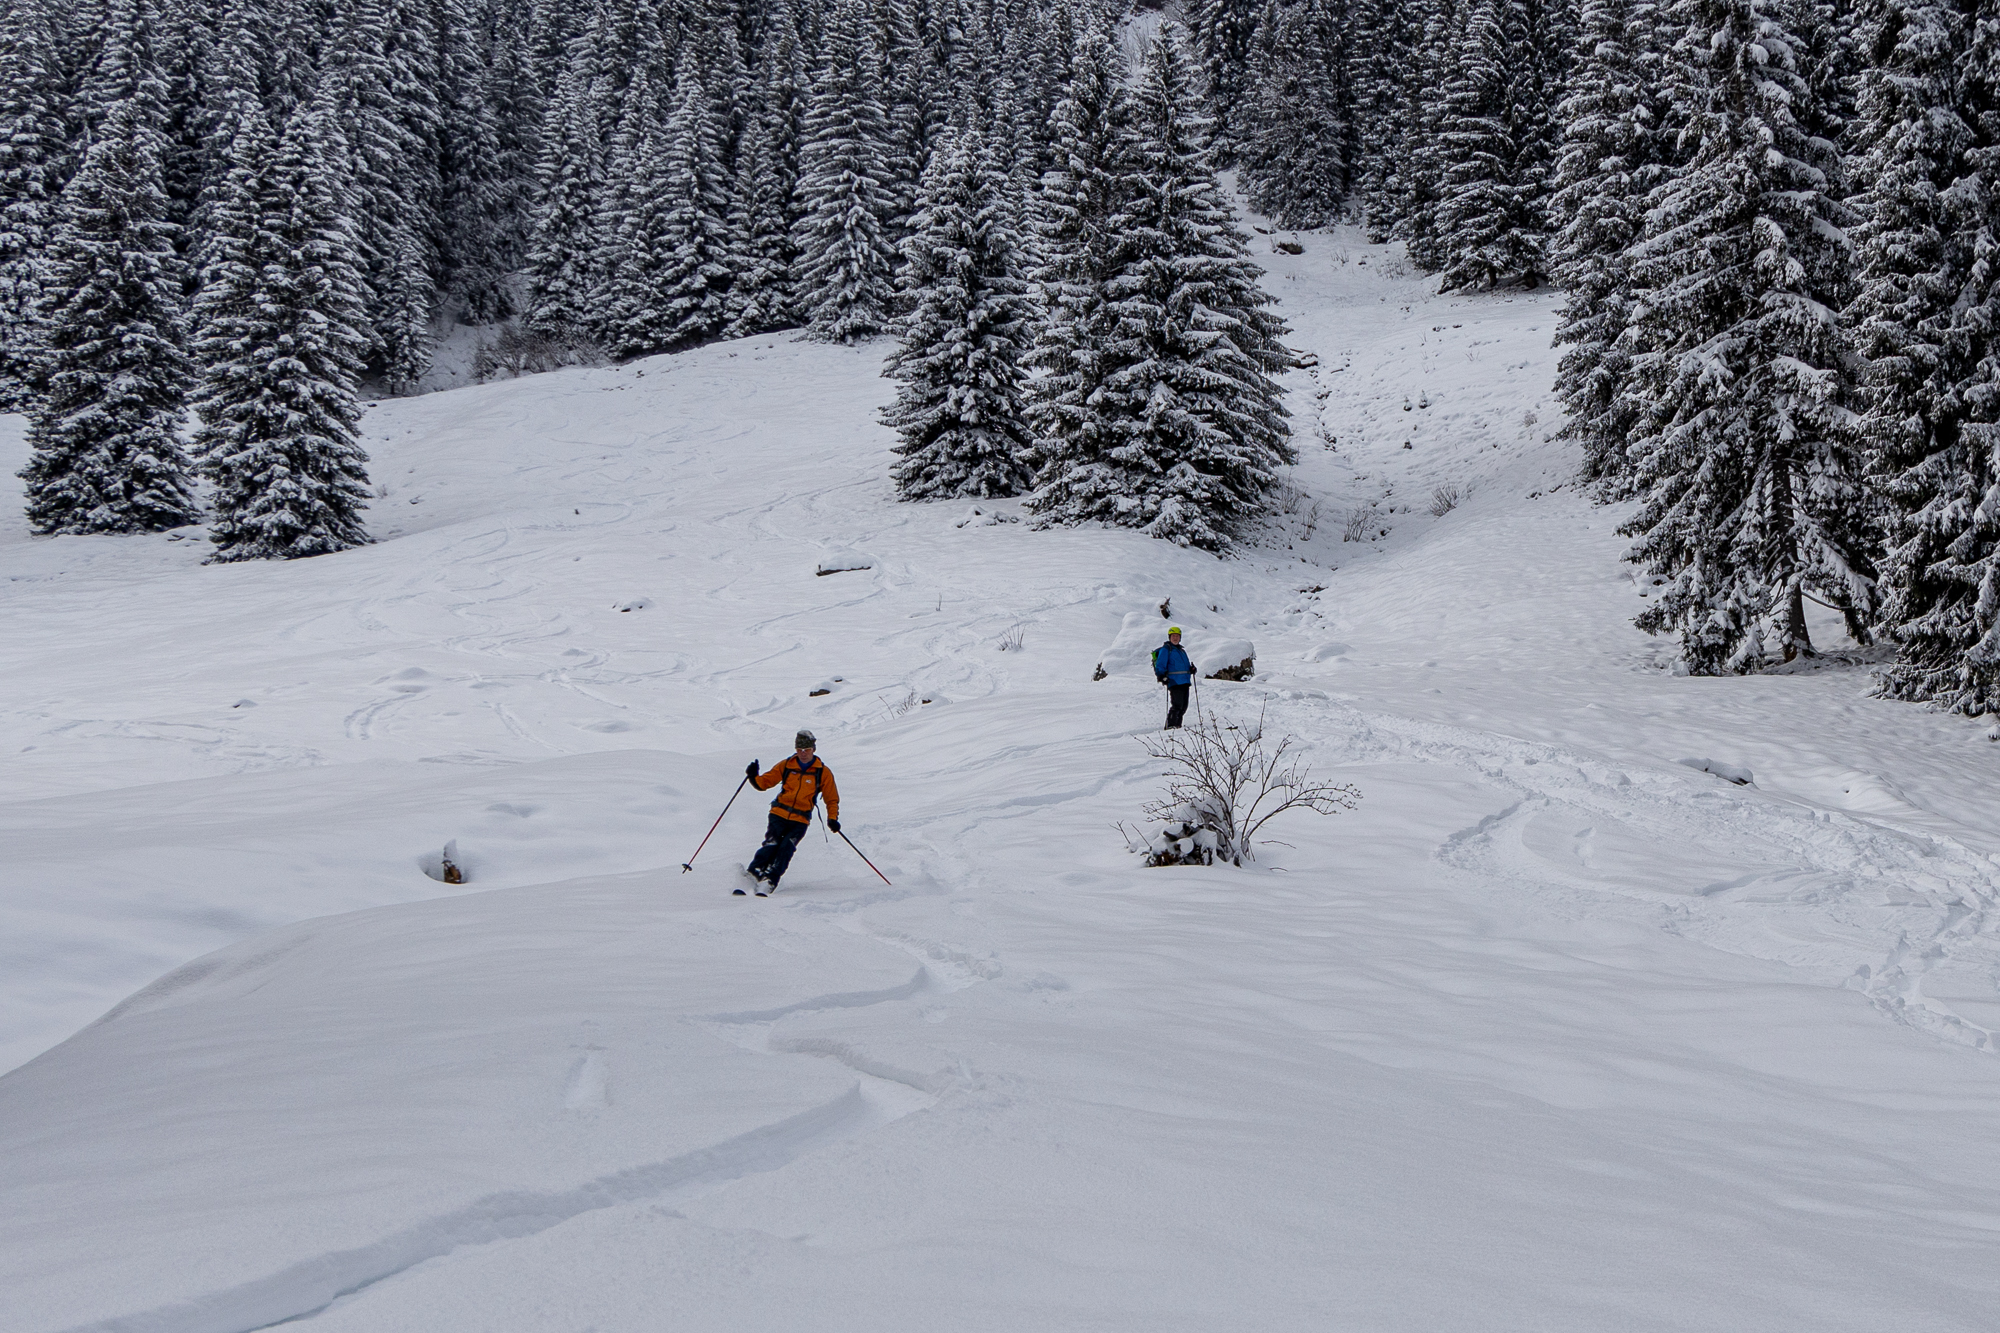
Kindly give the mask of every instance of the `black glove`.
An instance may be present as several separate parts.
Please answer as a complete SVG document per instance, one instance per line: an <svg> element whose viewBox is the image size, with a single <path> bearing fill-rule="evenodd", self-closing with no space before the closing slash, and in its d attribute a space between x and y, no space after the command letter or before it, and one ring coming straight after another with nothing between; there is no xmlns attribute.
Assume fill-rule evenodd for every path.
<svg viewBox="0 0 2000 1333"><path fill-rule="evenodd" d="M1156 676L1156 681L1164 687L1168 684L1167 678L1163 675L1161 676Z"/></svg>
<svg viewBox="0 0 2000 1333"><path fill-rule="evenodd" d="M759 774L759 762L753 759L746 767L746 777L755 779Z"/></svg>
<svg viewBox="0 0 2000 1333"><path fill-rule="evenodd" d="M827 821L828 828L833 832L837 834L841 832L841 822L836 818L832 818Z"/></svg>

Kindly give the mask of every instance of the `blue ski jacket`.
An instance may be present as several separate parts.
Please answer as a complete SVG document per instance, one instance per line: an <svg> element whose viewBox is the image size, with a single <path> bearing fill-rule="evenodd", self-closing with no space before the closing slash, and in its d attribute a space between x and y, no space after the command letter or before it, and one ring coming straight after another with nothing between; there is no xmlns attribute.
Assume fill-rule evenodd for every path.
<svg viewBox="0 0 2000 1333"><path fill-rule="evenodd" d="M1170 641L1155 649L1152 655L1152 661L1157 680L1172 685L1183 686L1191 683L1194 676L1194 667L1184 648Z"/></svg>

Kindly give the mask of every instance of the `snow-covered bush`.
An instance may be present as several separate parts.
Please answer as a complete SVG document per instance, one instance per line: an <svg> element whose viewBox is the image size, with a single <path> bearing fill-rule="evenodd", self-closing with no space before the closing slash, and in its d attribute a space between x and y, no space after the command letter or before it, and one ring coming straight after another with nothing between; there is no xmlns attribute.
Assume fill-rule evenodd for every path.
<svg viewBox="0 0 2000 1333"><path fill-rule="evenodd" d="M1152 866L1187 864L1213 865L1218 859L1238 866L1254 858L1252 849L1258 831L1274 817L1292 809L1307 809L1323 815L1354 808L1361 794L1353 785L1311 780L1309 768L1294 754L1295 736L1268 737L1262 712L1254 723L1231 723L1209 712L1192 724L1142 738L1147 754L1166 763L1167 795L1144 806L1145 816L1159 826L1127 833L1128 841Z"/></svg>

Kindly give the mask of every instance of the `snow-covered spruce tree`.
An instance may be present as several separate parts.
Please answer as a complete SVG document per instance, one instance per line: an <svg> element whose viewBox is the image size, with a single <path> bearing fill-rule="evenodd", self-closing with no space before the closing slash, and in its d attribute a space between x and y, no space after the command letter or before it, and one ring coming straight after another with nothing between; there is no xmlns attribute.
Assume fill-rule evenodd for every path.
<svg viewBox="0 0 2000 1333"><path fill-rule="evenodd" d="M1371 243L1387 242L1399 221L1401 148L1412 131L1417 105L1415 82L1418 75L1424 19L1423 7L1394 0L1358 0L1350 10L1349 28L1358 43L1353 100L1360 134L1361 158L1356 165L1354 192L1358 199L1360 220Z"/></svg>
<svg viewBox="0 0 2000 1333"><path fill-rule="evenodd" d="M727 218L729 179L723 159L723 147L712 117L708 92L698 77L690 74L678 81L674 109L665 131L662 185L669 204L661 235L666 244L659 301L667 320L668 347L683 346L719 335L726 324L731 240Z"/></svg>
<svg viewBox="0 0 2000 1333"><path fill-rule="evenodd" d="M1097 419L1089 453L1053 452L1029 503L1048 522L1106 521L1184 545L1222 550L1256 508L1279 465L1295 460L1275 379L1291 361L1278 340L1284 329L1262 292L1207 155L1199 90L1175 29L1166 27L1154 42L1132 99L1115 210L1107 226L1117 238L1105 291L1111 334L1098 351L1100 386L1086 407Z"/></svg>
<svg viewBox="0 0 2000 1333"><path fill-rule="evenodd" d="M713 336L722 328L728 275L724 185L720 149L709 115L709 97L698 76L686 69L677 81L672 115L665 126L658 125L643 70L634 75L612 160L612 186L600 224L609 233L600 266L605 281L597 301L600 338L615 355L628 356L673 349Z"/></svg>
<svg viewBox="0 0 2000 1333"><path fill-rule="evenodd" d="M1990 118L1979 110L2000 105L2000 70L1992 32L1975 29L1973 16L1958 4L1878 0L1863 9L1861 36L1871 55L1856 101L1854 172L1864 224L1856 230L1858 290L1846 316L1869 366L1862 431L1871 477L1886 501L1886 551L1881 561L1882 627L1900 646L1899 660L1881 675L1881 693L1975 715L2000 711L2000 462L1994 446L2000 414L2000 329L1994 260L2000 224L1992 177L1999 155Z"/></svg>
<svg viewBox="0 0 2000 1333"><path fill-rule="evenodd" d="M1238 116L1240 179L1250 207L1286 227L1316 228L1337 220L1350 191L1359 144L1352 99L1349 43L1344 11L1329 0L1299 0L1283 7L1271 0L1261 25L1251 77L1251 100L1247 113Z"/></svg>
<svg viewBox="0 0 2000 1333"><path fill-rule="evenodd" d="M884 372L899 382L898 396L882 418L901 435L894 475L900 499L1013 496L1025 488L1030 435L1024 419L1022 354L1031 314L1002 163L976 131L967 130L940 143L926 172L911 235L902 246L905 263L899 283L911 307L899 325L901 345Z"/></svg>
<svg viewBox="0 0 2000 1333"><path fill-rule="evenodd" d="M1436 247L1443 289L1489 287L1513 278L1532 288L1546 272L1544 211L1555 144L1549 89L1542 75L1542 42L1549 37L1542 0L1471 0L1465 28L1455 47L1452 68L1442 90L1443 110L1439 123L1439 150L1442 161Z"/></svg>
<svg viewBox="0 0 2000 1333"><path fill-rule="evenodd" d="M890 231L897 199L886 166L889 126L881 101L879 62L866 8L860 0L835 0L827 20L826 40L809 105L798 187L803 214L794 235L798 253L798 293L809 339L848 343L883 331L890 324L895 260Z"/></svg>
<svg viewBox="0 0 2000 1333"><path fill-rule="evenodd" d="M1224 165L1233 163L1238 141L1239 117L1249 101L1250 57L1262 6L1258 0L1199 0L1193 8L1192 37L1212 133L1217 161Z"/></svg>
<svg viewBox="0 0 2000 1333"><path fill-rule="evenodd" d="M431 329L437 310L435 239L441 232L442 186L438 172L440 126L435 16L421 0L352 0L316 97L334 107L333 122L342 133L338 183L349 197L366 311L361 327L372 336L368 359L394 392L410 393L429 367L433 351Z"/></svg>
<svg viewBox="0 0 2000 1333"><path fill-rule="evenodd" d="M578 36L548 107L536 173L541 193L533 223L528 263L528 327L542 336L568 343L586 339L595 321L596 267L596 200L602 181L601 145L598 134L599 108L593 93L594 69L587 58L588 36Z"/></svg>
<svg viewBox="0 0 2000 1333"><path fill-rule="evenodd" d="M205 6L163 5L156 43L157 70L166 90L162 126L162 178L171 206L170 219L182 228L183 245L194 239L189 226L201 193L206 162L203 146L208 91L202 81L209 49L214 40L213 16Z"/></svg>
<svg viewBox="0 0 2000 1333"><path fill-rule="evenodd" d="M310 557L367 543L362 517L368 494L365 453L357 442L358 404L353 384L365 338L357 326L364 311L364 291L335 173L343 156L329 96L298 108L275 146L260 114L246 115L236 136L217 229L194 308L198 326L194 350L203 370L195 407L202 423L195 438L202 472L214 485L213 562Z"/></svg>
<svg viewBox="0 0 2000 1333"><path fill-rule="evenodd" d="M1027 214L1042 175L1054 165L1055 124L1054 113L1068 83L1076 38L1088 20L1080 9L1059 1L1047 5L1016 34L1013 56L1019 88L1014 129L1016 146L1015 172L1023 209L1023 239L1032 251L1033 232L1026 229Z"/></svg>
<svg viewBox="0 0 2000 1333"><path fill-rule="evenodd" d="M1653 192L1645 235L1632 250L1633 277L1644 291L1635 321L1641 340L1627 384L1638 426L1631 452L1640 510L1621 530L1638 539L1628 557L1666 580L1654 605L1635 622L1642 630L1678 633L1682 664L1692 675L1754 670L1766 655L1765 627L1786 657L1811 650L1802 608L1807 591L1847 612L1851 631L1865 636L1875 602L1868 503L1858 481L1851 407L1855 362L1826 299L1838 289L1851 258L1848 210L1825 193L1824 144L1805 135L1793 115L1811 94L1796 65L1782 0L1678 0L1674 95L1690 108L1688 134L1697 147L1685 168Z"/></svg>
<svg viewBox="0 0 2000 1333"><path fill-rule="evenodd" d="M1396 164L1384 184L1381 199L1371 201L1370 213L1387 212L1396 218L1390 235L1403 241L1410 261L1425 272L1439 272L1447 262L1439 239L1439 218L1445 172L1449 162L1441 136L1448 109L1447 93L1473 0L1431 0L1417 55L1417 69L1408 112L1395 148Z"/></svg>
<svg viewBox="0 0 2000 1333"><path fill-rule="evenodd" d="M802 44L788 2L778 0L766 15L766 27L758 49L757 72L747 124L738 145L730 219L731 254L727 333L737 337L795 325L798 321L792 273L796 258L792 232L799 219L796 190L808 84Z"/></svg>
<svg viewBox="0 0 2000 1333"><path fill-rule="evenodd" d="M464 0L445 0L451 20L444 29L442 57L446 86L442 109L444 269L450 274L449 301L471 323L492 323L514 313L515 303L506 280L524 259L526 217L530 94L518 14L502 12L502 7Z"/></svg>
<svg viewBox="0 0 2000 1333"><path fill-rule="evenodd" d="M1055 111L1054 164L1042 179L1033 212L1038 258L1032 281L1041 316L1026 364L1042 373L1028 384L1028 413L1036 438L1034 458L1040 480L1094 466L1110 446L1098 409L1114 322L1106 286L1112 274L1117 237L1111 224L1120 202L1126 162L1124 66L1111 36L1088 27L1077 38L1070 79Z"/></svg>
<svg viewBox="0 0 2000 1333"><path fill-rule="evenodd" d="M929 157L931 128L926 115L930 95L923 49L909 0L876 0L870 5L877 23L877 44L881 57L880 85L886 127L882 162L893 201L889 213L892 243L898 244L910 234L922 175Z"/></svg>
<svg viewBox="0 0 2000 1333"><path fill-rule="evenodd" d="M363 283L364 303L361 327L371 328L382 351L382 382L393 395L413 395L431 363L436 283L427 257L431 249L413 225L405 224L386 231L379 239L391 247L387 262L376 274L372 324L366 323L368 283Z"/></svg>
<svg viewBox="0 0 2000 1333"><path fill-rule="evenodd" d="M131 97L109 107L81 166L60 195L56 227L47 245L43 302L38 312L44 386L32 412L30 461L20 474L27 484L27 514L33 530L46 534L124 533L170 529L200 518L178 434L188 375L182 316L184 276L161 174L158 81L151 76L144 5L127 2L113 7L108 34L135 71Z"/></svg>
<svg viewBox="0 0 2000 1333"><path fill-rule="evenodd" d="M0 13L0 410L21 410L31 405L39 380L38 310L43 296L44 251L55 224L67 146L64 120L68 95L61 66L58 28L43 0L21 0Z"/></svg>
<svg viewBox="0 0 2000 1333"><path fill-rule="evenodd" d="M1632 348L1626 337L1636 305L1627 252L1642 230L1647 198L1668 173L1671 148L1661 131L1657 96L1661 54L1655 43L1655 0L1587 0L1582 14L1584 56L1560 110L1562 138L1550 208L1553 229L1549 261L1552 274L1567 296L1554 341L1567 348L1558 369L1554 390L1568 412L1562 434L1582 447L1584 477L1602 483L1609 495L1621 494L1627 475L1625 450L1634 425L1631 401L1622 396Z"/></svg>

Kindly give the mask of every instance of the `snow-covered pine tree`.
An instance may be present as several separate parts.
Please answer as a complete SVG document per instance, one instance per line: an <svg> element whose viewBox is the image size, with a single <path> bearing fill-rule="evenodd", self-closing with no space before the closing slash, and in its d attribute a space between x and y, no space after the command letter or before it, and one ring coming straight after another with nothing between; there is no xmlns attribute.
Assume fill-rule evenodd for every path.
<svg viewBox="0 0 2000 1333"><path fill-rule="evenodd" d="M1185 545L1222 550L1260 502L1279 465L1294 461L1276 377L1291 363L1278 340L1285 327L1273 313L1218 184L1206 148L1199 88L1176 29L1167 26L1149 48L1145 70L1133 93L1116 203L1107 228L1117 238L1106 293L1111 335L1097 351L1099 387L1085 408L1097 419L1084 448L1053 448L1029 503L1048 523L1104 521Z"/></svg>
<svg viewBox="0 0 2000 1333"><path fill-rule="evenodd" d="M665 216L672 206L665 189L666 152L664 119L648 61L633 69L620 94L622 112L605 151L604 183L591 214L596 249L590 267L600 283L588 300L593 338L613 355L631 355L660 350L664 323L658 287L668 248L663 236Z"/></svg>
<svg viewBox="0 0 2000 1333"><path fill-rule="evenodd" d="M1800 71L1813 93L1800 124L1809 135L1837 148L1847 145L1865 60L1858 38L1860 14L1874 0L1794 0L1800 10ZM1833 187L1845 193L1850 184L1843 171L1847 155L1839 152L1835 160L1843 169L1842 178Z"/></svg>
<svg viewBox="0 0 2000 1333"><path fill-rule="evenodd" d="M1124 68L1118 49L1107 32L1086 26L1077 37L1069 81L1055 111L1054 163L1041 182L1034 209L1038 262L1033 271L1033 289L1042 314L1026 363L1042 373L1028 384L1028 414L1036 439L1033 458L1041 481L1096 466L1110 444L1097 411L1113 324L1106 284L1112 273L1117 239L1111 223L1120 201L1126 154Z"/></svg>
<svg viewBox="0 0 2000 1333"><path fill-rule="evenodd" d="M428 259L430 249L414 225L406 224L387 231L382 238L391 248L387 265L377 274L374 286L373 325L357 322L357 327L371 327L377 343L385 350L381 381L391 394L406 395L417 393L419 381L430 365L434 341L433 322L437 286ZM363 320L369 311L364 303Z"/></svg>
<svg viewBox="0 0 2000 1333"><path fill-rule="evenodd" d="M366 341L357 324L366 310L354 239L343 211L336 171L345 154L329 96L299 107L275 146L260 111L246 112L236 137L208 263L194 307L198 328L194 350L203 370L195 409L203 422L195 436L202 472L214 485L213 562L310 557L366 544L362 515L368 495L365 453L356 439L359 408L353 382Z"/></svg>
<svg viewBox="0 0 2000 1333"><path fill-rule="evenodd" d="M1001 162L977 131L965 130L939 144L925 177L911 235L902 246L905 263L899 282L911 309L899 323L901 343L884 372L899 383L898 395L882 419L901 435L894 475L900 499L1014 496L1027 484L1030 435L1024 419L1022 354L1029 329L1030 304L1020 270L1020 251Z"/></svg>
<svg viewBox="0 0 2000 1333"><path fill-rule="evenodd" d="M929 90L923 48L909 0L874 0L873 6L877 24L877 45L881 58L881 93L886 125L882 163L894 202L890 207L891 239L897 244L910 233L921 179L930 154Z"/></svg>
<svg viewBox="0 0 2000 1333"><path fill-rule="evenodd" d="M1754 670L1765 657L1765 627L1786 657L1812 650L1802 611L1806 592L1846 611L1852 632L1865 636L1875 605L1869 513L1852 440L1853 356L1828 305L1851 259L1848 209L1825 193L1824 144L1805 135L1794 115L1812 93L1798 72L1783 0L1678 0L1673 14L1679 31L1671 93L1690 108L1688 134L1697 147L1686 168L1654 190L1645 234L1633 249L1633 277L1643 290L1628 391L1639 423L1631 454L1640 509L1621 531L1638 539L1628 557L1666 580L1654 605L1635 622L1644 630L1678 634L1682 664L1692 675Z"/></svg>
<svg viewBox="0 0 2000 1333"><path fill-rule="evenodd" d="M1337 220L1347 200L1359 147L1352 96L1349 41L1344 10L1327 0L1297 0L1285 6L1270 0L1260 27L1250 79L1250 107L1238 117L1240 180L1250 207L1288 228L1317 228Z"/></svg>
<svg viewBox="0 0 2000 1333"><path fill-rule="evenodd" d="M1418 268L1435 273L1447 263L1439 236L1439 217L1447 159L1440 134L1448 112L1447 91L1467 24L1471 0L1431 0L1418 51L1417 68L1408 111L1395 150L1396 165L1389 174L1380 198L1370 203L1370 217L1385 212L1396 218L1390 234L1404 241L1407 256Z"/></svg>
<svg viewBox="0 0 2000 1333"><path fill-rule="evenodd" d="M444 0L448 20L441 35L445 89L441 101L443 267L449 276L447 292L455 309L471 323L492 323L512 313L515 305L506 280L522 261L525 199L527 88L520 47L523 37L501 5L489 0Z"/></svg>
<svg viewBox="0 0 2000 1333"><path fill-rule="evenodd" d="M1026 227L1027 210L1043 173L1054 165L1055 110L1067 86L1076 39L1087 20L1078 10L1062 0L1053 0L1017 39L1017 77L1021 85L1017 106L1019 122L1015 128L1021 147L1032 146L1032 157L1018 156L1015 169L1024 181L1023 241L1032 251L1033 235Z"/></svg>
<svg viewBox="0 0 2000 1333"><path fill-rule="evenodd" d="M68 96L60 60L58 28L44 0L19 0L0 13L0 410L23 410L31 404L40 379L38 311L43 295L44 251L55 225L66 157L65 110Z"/></svg>
<svg viewBox="0 0 2000 1333"><path fill-rule="evenodd" d="M371 335L371 360L394 392L409 392L429 367L432 351L431 325L436 313L433 246L441 228L439 216L437 71L432 21L413 0L353 0L316 97L330 101L343 136L338 180L349 197L367 308L362 327Z"/></svg>
<svg viewBox="0 0 2000 1333"><path fill-rule="evenodd" d="M1856 109L1854 171L1863 223L1856 231L1858 293L1845 314L1869 369L1861 429L1872 479L1885 499L1886 549L1881 561L1882 628L1900 646L1899 660L1881 675L1881 693L1973 715L2000 712L2000 412L2000 294L1992 263L2000 222L1992 175L2000 152L1991 118L1979 112L2000 104L2000 73L1993 33L1976 29L1974 13L1950 0L1874 0L1861 13L1861 39L1874 58L1862 75Z"/></svg>
<svg viewBox="0 0 2000 1333"><path fill-rule="evenodd" d="M1022 214L1040 173L1040 146L1035 127L1031 124L1032 90L1018 64L1021 45L1017 40L999 52L1000 70L993 92L991 116L979 127L1005 181L1006 196L1017 217Z"/></svg>
<svg viewBox="0 0 2000 1333"><path fill-rule="evenodd" d="M750 17L735 0L697 0L679 21L675 74L684 68L697 79L709 95L708 116L725 164L733 160L733 151L745 129L751 109L752 72L744 51Z"/></svg>
<svg viewBox="0 0 2000 1333"><path fill-rule="evenodd" d="M1625 450L1634 425L1630 401L1622 396L1632 348L1626 338L1636 304L1627 252L1643 228L1646 200L1668 172L1671 146L1662 136L1656 93L1660 77L1660 51L1655 42L1655 0L1586 0L1582 18L1584 56L1560 109L1562 144L1555 170L1549 269L1567 296L1554 341L1568 348L1559 364L1554 391L1567 410L1563 436L1581 445L1584 476L1620 495L1626 476Z"/></svg>
<svg viewBox="0 0 2000 1333"><path fill-rule="evenodd" d="M33 530L46 534L130 533L180 527L200 519L179 434L188 370L182 319L184 264L178 256L161 169L161 85L153 71L150 52L151 9L146 0L115 0L105 23L106 42L129 75L128 96L107 106L82 164L60 195L56 226L47 244L39 322L43 389L34 405L28 441L33 454L19 475L27 482L27 514Z"/></svg>
<svg viewBox="0 0 2000 1333"><path fill-rule="evenodd" d="M1258 0L1198 0L1190 26L1208 113L1212 121L1212 149L1219 165L1233 164L1238 144L1239 117L1247 110L1251 52L1262 7Z"/></svg>
<svg viewBox="0 0 2000 1333"><path fill-rule="evenodd" d="M181 241L184 247L194 239L189 226L202 189L205 162L203 144L205 89L202 78L214 38L214 16L208 3L197 5L174 5L163 8L156 44L156 57L165 100L162 128L162 177L171 205L170 219L182 228Z"/></svg>
<svg viewBox="0 0 2000 1333"><path fill-rule="evenodd" d="M798 320L792 272L797 256L792 233L799 219L796 189L808 83L802 43L787 0L774 0L759 44L752 103L737 153L730 219L728 333L734 337L794 326Z"/></svg>
<svg viewBox="0 0 2000 1333"><path fill-rule="evenodd" d="M848 343L883 331L890 323L895 259L890 232L897 200L886 163L890 128L882 105L880 69L867 9L861 0L834 0L827 18L826 37L808 111L798 187L803 214L794 235L798 254L798 293L809 339Z"/></svg>
<svg viewBox="0 0 2000 1333"><path fill-rule="evenodd" d="M1489 287L1514 278L1533 288L1547 270L1545 204L1555 139L1549 92L1541 76L1546 26L1542 0L1472 0L1443 90L1438 142L1442 162L1436 248L1443 289Z"/></svg>
<svg viewBox="0 0 2000 1333"><path fill-rule="evenodd" d="M1397 225L1402 191L1398 172L1405 166L1399 150L1412 133L1418 105L1415 89L1425 17L1424 7L1395 0L1357 0L1350 12L1350 31L1357 35L1360 51L1356 62L1354 100L1362 154L1354 177L1361 221L1370 242L1386 243Z"/></svg>
<svg viewBox="0 0 2000 1333"><path fill-rule="evenodd" d="M603 221L612 229L611 249L604 262L605 286L600 298L603 339L614 354L631 355L673 349L716 335L723 327L728 280L725 175L707 93L698 75L685 66L674 90L674 111L664 128L648 123L654 118L634 95L620 137L627 142L615 159L617 210ZM641 72L631 85L636 92L645 76Z"/></svg>
<svg viewBox="0 0 2000 1333"><path fill-rule="evenodd" d="M379 362L385 382L397 393L409 393L430 367L434 351L434 327L440 313L441 239L446 233L442 171L445 116L440 97L444 69L442 25L452 11L442 0L389 0L390 34L384 47L385 69L389 75L388 102L412 152L392 176L395 212L384 227L387 250L380 256L371 253L370 239L361 228L355 228L366 291L370 297L366 316L380 344Z"/></svg>
<svg viewBox="0 0 2000 1333"><path fill-rule="evenodd" d="M548 106L536 174L541 194L535 214L528 263L528 326L540 335L566 344L586 340L595 322L596 265L596 203L602 180L602 152L597 130L600 113L593 92L596 82L588 32L573 41L569 59Z"/></svg>

